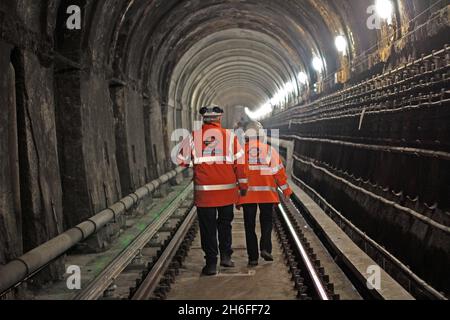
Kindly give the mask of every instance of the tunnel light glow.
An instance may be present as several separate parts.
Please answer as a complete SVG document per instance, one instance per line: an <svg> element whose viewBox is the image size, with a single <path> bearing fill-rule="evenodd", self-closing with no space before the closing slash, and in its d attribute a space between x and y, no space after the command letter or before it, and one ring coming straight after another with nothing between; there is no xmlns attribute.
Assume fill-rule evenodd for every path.
<svg viewBox="0 0 450 320"><path fill-rule="evenodd" d="M270 114L273 110L273 106L270 103L266 103L260 107L257 111L251 111L249 108L245 108L245 111L248 117L253 120L259 120Z"/></svg>
<svg viewBox="0 0 450 320"><path fill-rule="evenodd" d="M321 59L318 57L314 57L312 63L313 68L318 72L322 73L324 66L322 59Z"/></svg>
<svg viewBox="0 0 450 320"><path fill-rule="evenodd" d="M381 18L386 20L390 20L392 17L394 9L392 2L389 0L376 0L375 5L377 15Z"/></svg>
<svg viewBox="0 0 450 320"><path fill-rule="evenodd" d="M340 53L346 53L347 49L347 41L345 37L341 35L340 35L335 38L335 45L337 49Z"/></svg>
<svg viewBox="0 0 450 320"><path fill-rule="evenodd" d="M270 104L274 106L275 106L281 103L284 96L284 92L279 91L270 101Z"/></svg>
<svg viewBox="0 0 450 320"><path fill-rule="evenodd" d="M288 94L292 93L295 89L295 85L293 81L286 83L285 87L284 85L284 90L286 94Z"/></svg>
<svg viewBox="0 0 450 320"><path fill-rule="evenodd" d="M282 105L288 98L292 93L296 91L297 85L296 81L290 81L285 84L270 100L263 105L257 110L253 111L248 108L245 109L246 114L253 120L259 120L265 117L270 114L273 110L275 106Z"/></svg>
<svg viewBox="0 0 450 320"><path fill-rule="evenodd" d="M303 84L304 85L308 84L309 80L309 79L306 73L304 72L300 72L298 75L298 79L299 83Z"/></svg>

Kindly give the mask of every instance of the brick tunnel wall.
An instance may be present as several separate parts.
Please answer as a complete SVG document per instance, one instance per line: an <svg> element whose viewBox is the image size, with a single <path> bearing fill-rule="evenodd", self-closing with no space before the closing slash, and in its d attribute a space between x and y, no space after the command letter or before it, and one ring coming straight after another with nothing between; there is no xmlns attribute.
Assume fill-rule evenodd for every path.
<svg viewBox="0 0 450 320"><path fill-rule="evenodd" d="M57 1L3 1L0 5L0 103L2 107L0 121L0 265L9 261L53 238L65 230L91 217L144 184L161 175L170 167L165 155L162 114L158 99L146 93L136 81L125 84L112 81L111 68L104 65L106 59L102 54L106 39L94 39L89 51L84 48L85 42L81 32L61 33L54 39L54 31L65 22L68 16L65 11L57 12ZM62 264L57 262L48 273L43 273L44 280L60 277ZM108 243L107 239L97 239L93 242L99 251Z"/></svg>

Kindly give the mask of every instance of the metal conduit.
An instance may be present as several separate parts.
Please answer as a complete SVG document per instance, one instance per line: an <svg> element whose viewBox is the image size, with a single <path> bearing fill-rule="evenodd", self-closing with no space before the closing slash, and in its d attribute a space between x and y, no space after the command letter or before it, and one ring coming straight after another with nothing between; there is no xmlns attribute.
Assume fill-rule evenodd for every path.
<svg viewBox="0 0 450 320"><path fill-rule="evenodd" d="M11 288L54 260L65 253L74 246L92 235L117 218L125 213L140 201L144 199L161 186L187 169L181 167L169 172L124 198L95 216L67 231L18 258L15 259L5 265L0 267L0 294Z"/></svg>

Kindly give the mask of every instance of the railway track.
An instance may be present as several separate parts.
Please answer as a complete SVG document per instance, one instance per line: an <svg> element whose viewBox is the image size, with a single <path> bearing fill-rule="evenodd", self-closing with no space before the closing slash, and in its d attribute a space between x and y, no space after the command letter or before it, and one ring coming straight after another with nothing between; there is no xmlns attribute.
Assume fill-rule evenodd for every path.
<svg viewBox="0 0 450 320"><path fill-rule="evenodd" d="M165 225L156 232L146 242L138 241L143 246L135 256L136 247L132 244L122 257L117 257L118 261L129 261L120 265L113 262L110 267L106 268L103 274L75 298L90 300L96 299L117 300L166 300L170 295L171 290L182 275L183 263L189 254L190 248L198 234L198 226L196 218L196 209L191 204L177 209L183 212L167 220L173 222ZM335 264L332 257L327 256L314 234L299 210L297 202L284 200L274 211L273 219L279 245L283 253L284 263L289 271L290 281L298 300L341 300L341 295L336 292L334 282L338 278L341 283L344 273L328 275L330 265ZM350 287L354 285L361 288L361 284L357 285L346 279L346 285ZM124 257L136 256L134 259L125 259ZM323 259L329 259L328 263L323 263ZM115 273L110 270L116 269ZM228 293L223 291L224 296Z"/></svg>
<svg viewBox="0 0 450 320"><path fill-rule="evenodd" d="M136 286L140 285L143 279L148 273L155 274L155 270L161 268L160 264L165 267L166 253L168 249L174 247L179 236L179 231L185 227L186 223L191 223L193 215L192 185L189 185L168 208L166 208L157 221L149 226L119 255L92 281L73 299L78 300L95 300L99 299L114 300L128 299Z"/></svg>
<svg viewBox="0 0 450 320"><path fill-rule="evenodd" d="M66 298L77 300L164 300L168 298L173 287L183 275L184 264L194 240L199 236L196 209L193 205L192 183L188 183L160 213L158 218L143 228L141 232L92 279L83 285L82 290ZM299 198L295 196L294 200L284 200L274 210L273 219L278 241L290 280L283 282L291 284L295 294L293 298L304 300L376 299L386 298L377 292L371 291L366 286L365 279L352 275L339 261L343 260L326 242L314 224L306 206ZM271 280L277 283L277 278ZM224 280L219 277L217 281Z"/></svg>
<svg viewBox="0 0 450 320"><path fill-rule="evenodd" d="M153 299L158 300L165 299L167 294L170 290L170 286L174 283L185 258L188 254L189 249L195 237L198 230L198 225L196 221L196 209L192 208L189 213L174 234L171 240L155 260L150 264L146 274L143 274L141 281L138 281L136 287L130 289L130 300L144 300Z"/></svg>
<svg viewBox="0 0 450 320"><path fill-rule="evenodd" d="M339 300L340 296L334 292L334 286L317 256L314 249L302 233L303 222L296 217L296 213L293 202L285 202L274 210L274 223L280 245L284 253L285 263L290 271L291 283L297 293L297 300ZM165 300L179 275L190 246L197 235L198 229L195 217L195 208L193 208L165 248L152 263L148 269L130 290L129 300Z"/></svg>
<svg viewBox="0 0 450 320"><path fill-rule="evenodd" d="M368 286L367 277L358 271L356 266L350 266L354 261L345 256L330 244L316 225L311 214L304 203L296 196L294 200L284 201L274 210L273 219L278 242L283 252L284 262L290 273L291 283L297 295L297 300L322 300L365 299L389 300L394 299L415 299L412 295L399 283L384 271L382 273L384 288L377 290ZM156 299L163 300L167 298L178 277L180 273L180 269L188 251L196 236L195 218L192 216L187 219L174 238L173 243L167 247L168 252L161 254L161 262L155 263L156 269L148 273L132 290L131 299L138 300ZM360 263L377 265L369 256L365 255L357 258ZM443 298L438 295L435 299ZM355 256L365 253L356 253ZM195 215L193 210L190 215ZM228 295L225 291L224 297Z"/></svg>
<svg viewBox="0 0 450 320"><path fill-rule="evenodd" d="M275 209L274 216L274 223L278 238L283 250L285 256L285 260L289 268L296 289L298 293L297 298L301 300L339 300L340 296L334 292L334 287L325 271L313 248L302 231L303 225L299 219L300 217L296 215L292 203L285 201Z"/></svg>

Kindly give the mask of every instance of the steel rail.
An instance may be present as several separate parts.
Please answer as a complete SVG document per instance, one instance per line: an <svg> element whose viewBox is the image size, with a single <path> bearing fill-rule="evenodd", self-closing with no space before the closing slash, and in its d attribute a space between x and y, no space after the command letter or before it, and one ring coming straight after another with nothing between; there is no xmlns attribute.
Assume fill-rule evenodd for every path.
<svg viewBox="0 0 450 320"><path fill-rule="evenodd" d="M191 183L170 205L156 221L150 225L120 254L81 292L73 300L95 300L101 297L103 293L114 281L132 261L140 250L153 238L158 231L170 218L172 216L193 190L193 184Z"/></svg>
<svg viewBox="0 0 450 320"><path fill-rule="evenodd" d="M324 286L321 281L319 276L309 257L307 252L293 226L290 220L288 215L285 210L281 204L279 204L278 208L296 247L301 256L302 259L310 276L314 286L318 294L320 299L326 301L330 300L330 299Z"/></svg>
<svg viewBox="0 0 450 320"><path fill-rule="evenodd" d="M172 240L166 248L145 279L140 285L136 292L133 295L131 300L147 300L151 298L151 296L157 287L165 271L167 270L176 254L179 247L184 240L190 228L195 220L197 209L193 207L174 236Z"/></svg>

